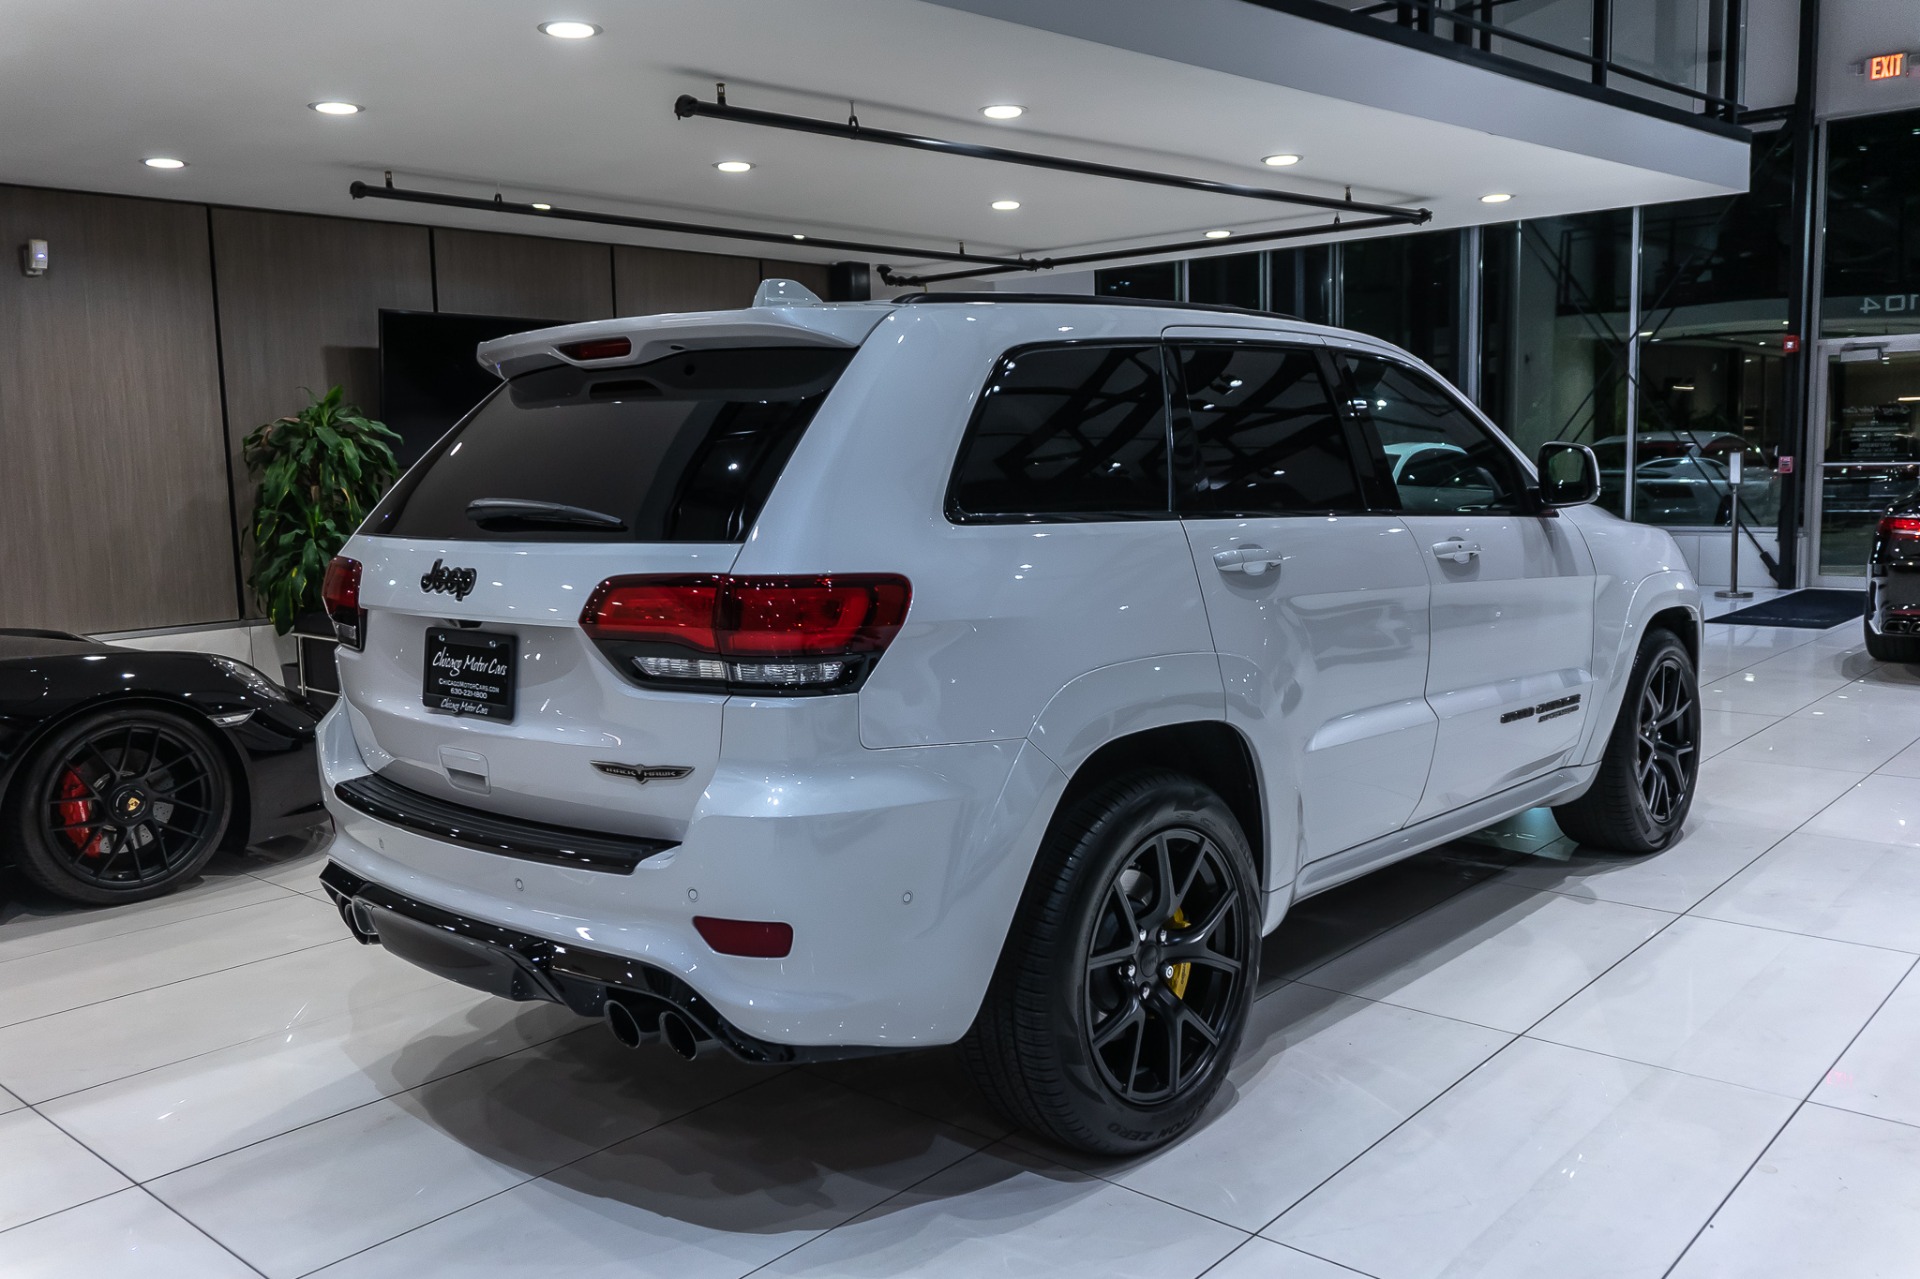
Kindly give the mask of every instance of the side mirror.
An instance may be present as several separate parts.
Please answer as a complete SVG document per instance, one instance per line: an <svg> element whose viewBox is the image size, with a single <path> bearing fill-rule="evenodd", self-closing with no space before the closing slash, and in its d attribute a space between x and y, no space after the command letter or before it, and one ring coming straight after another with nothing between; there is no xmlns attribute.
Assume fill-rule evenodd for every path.
<svg viewBox="0 0 1920 1279"><path fill-rule="evenodd" d="M1543 445L1538 453L1539 495L1542 505L1549 509L1594 503L1599 497L1601 488L1600 468L1595 454L1588 446L1556 440Z"/></svg>

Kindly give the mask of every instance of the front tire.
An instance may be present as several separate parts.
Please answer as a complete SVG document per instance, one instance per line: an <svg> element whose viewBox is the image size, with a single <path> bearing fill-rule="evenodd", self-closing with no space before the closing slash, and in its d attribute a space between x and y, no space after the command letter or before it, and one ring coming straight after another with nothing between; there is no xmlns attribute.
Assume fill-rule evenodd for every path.
<svg viewBox="0 0 1920 1279"><path fill-rule="evenodd" d="M1647 854L1666 848L1678 836L1694 799L1699 766L1701 723L1697 676L1691 656L1677 635L1663 629L1651 631L1643 640L1632 669L1622 705L1593 784L1584 795L1553 810L1561 830L1583 845L1631 854Z"/></svg>
<svg viewBox="0 0 1920 1279"><path fill-rule="evenodd" d="M1143 770L1102 785L1055 816L978 1018L963 1044L964 1057L983 1092L1010 1119L1064 1145L1098 1155L1126 1155L1164 1145L1194 1125L1220 1086L1245 1028L1257 975L1261 914L1257 875L1246 839L1227 804L1211 789L1182 774Z"/></svg>
<svg viewBox="0 0 1920 1279"><path fill-rule="evenodd" d="M138 901L162 895L201 870L219 845L229 823L233 788L223 756L208 731L182 716L145 708L94 712L64 725L41 743L17 774L3 828L24 876L45 890L72 901L95 905Z"/></svg>

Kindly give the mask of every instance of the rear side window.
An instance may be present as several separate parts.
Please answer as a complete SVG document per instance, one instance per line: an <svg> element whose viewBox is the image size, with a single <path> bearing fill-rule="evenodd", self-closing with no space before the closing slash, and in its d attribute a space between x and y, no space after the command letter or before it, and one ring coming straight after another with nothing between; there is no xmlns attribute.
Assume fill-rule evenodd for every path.
<svg viewBox="0 0 1920 1279"><path fill-rule="evenodd" d="M506 541L726 542L743 540L807 425L854 353L844 349L758 348L692 351L640 365L594 371L562 366L521 375L499 390L441 441L378 505L364 529L370 534L400 537Z"/></svg>
<svg viewBox="0 0 1920 1279"><path fill-rule="evenodd" d="M1124 345L1079 345L1022 349L1005 355L997 364L962 444L949 494L949 515L958 521L1085 520L1167 515L1169 508L1168 471L1169 446L1160 350L1156 343Z"/></svg>
<svg viewBox="0 0 1920 1279"><path fill-rule="evenodd" d="M1182 514L1281 514L1362 510L1364 506L1348 441L1315 351L1270 345L1218 343L1175 347L1183 425L1178 505Z"/></svg>

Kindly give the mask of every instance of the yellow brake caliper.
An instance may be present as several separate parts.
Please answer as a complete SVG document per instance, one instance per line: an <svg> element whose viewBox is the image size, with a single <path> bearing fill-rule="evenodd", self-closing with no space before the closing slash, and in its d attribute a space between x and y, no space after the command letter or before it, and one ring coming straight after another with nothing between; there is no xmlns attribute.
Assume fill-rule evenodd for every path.
<svg viewBox="0 0 1920 1279"><path fill-rule="evenodd" d="M1173 966L1172 975L1168 983L1175 997L1183 999L1190 978L1191 965L1188 961ZM1176 908L1170 920L1178 928L1185 928L1188 924L1181 909Z"/></svg>

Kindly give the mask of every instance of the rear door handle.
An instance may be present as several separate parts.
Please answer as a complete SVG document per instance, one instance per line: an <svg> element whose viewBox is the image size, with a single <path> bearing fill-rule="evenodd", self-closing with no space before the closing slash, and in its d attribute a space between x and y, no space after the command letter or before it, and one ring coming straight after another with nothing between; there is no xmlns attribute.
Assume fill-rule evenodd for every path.
<svg viewBox="0 0 1920 1279"><path fill-rule="evenodd" d="M1276 568L1281 565L1283 557L1256 545L1243 545L1214 553L1213 561L1220 572L1240 572L1255 576L1263 574L1269 566Z"/></svg>
<svg viewBox="0 0 1920 1279"><path fill-rule="evenodd" d="M1477 543L1470 543L1461 538L1452 538L1433 544L1431 549L1434 556L1438 559L1451 561L1457 564L1466 564L1479 555L1481 550Z"/></svg>

